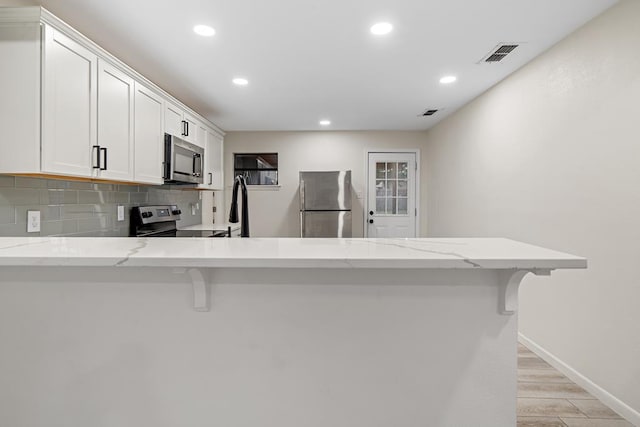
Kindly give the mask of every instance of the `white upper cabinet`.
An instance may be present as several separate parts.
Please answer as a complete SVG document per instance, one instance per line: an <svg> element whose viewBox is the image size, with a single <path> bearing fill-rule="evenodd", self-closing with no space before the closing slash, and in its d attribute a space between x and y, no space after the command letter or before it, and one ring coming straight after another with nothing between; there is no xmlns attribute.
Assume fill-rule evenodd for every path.
<svg viewBox="0 0 640 427"><path fill-rule="evenodd" d="M206 149L207 133L207 127L203 124L199 122L196 123L195 132L195 138L193 143L197 145Z"/></svg>
<svg viewBox="0 0 640 427"><path fill-rule="evenodd" d="M185 135L182 137L187 141L191 143L195 144L204 148L205 141L198 141L197 137L198 129L198 125L195 118L186 113L185 112L184 116L184 122L186 129Z"/></svg>
<svg viewBox="0 0 640 427"><path fill-rule="evenodd" d="M134 80L126 74L100 59L98 63L98 145L100 164L98 176L104 179L134 181Z"/></svg>
<svg viewBox="0 0 640 427"><path fill-rule="evenodd" d="M41 28L39 24L32 23L19 26L0 26L0 129L2 129L2 137L0 141L0 173L31 173L41 171L41 125L40 121L41 99Z"/></svg>
<svg viewBox="0 0 640 427"><path fill-rule="evenodd" d="M204 167L204 175L203 173L204 182L199 188L215 190L224 190L223 169L223 137L220 135L206 128L206 141Z"/></svg>
<svg viewBox="0 0 640 427"><path fill-rule="evenodd" d="M165 133L182 138L184 138L185 134L186 127L183 120L183 116L184 114L181 108L178 107L169 101L165 101L164 118L164 125Z"/></svg>
<svg viewBox="0 0 640 427"><path fill-rule="evenodd" d="M123 63L42 8L0 8L0 125L6 140L17 143L0 144L0 174L26 174L46 176L73 177L163 185L164 133L176 136L206 149L205 158L212 171L205 178L206 188L211 189L220 183L221 141L213 143L214 126Z"/></svg>
<svg viewBox="0 0 640 427"><path fill-rule="evenodd" d="M45 26L43 102L42 153L42 171L48 173L87 177L95 176L93 172L92 153L97 154L97 134L96 130L97 112L97 56L79 44L49 26Z"/></svg>
<svg viewBox="0 0 640 427"><path fill-rule="evenodd" d="M165 104L165 132L178 137L186 141L200 146L204 148L204 140L200 143L197 139L198 125L197 120L182 109L166 99Z"/></svg>
<svg viewBox="0 0 640 427"><path fill-rule="evenodd" d="M163 123L163 101L161 97L141 83L135 82L135 157L135 181L150 184L163 184L163 173L162 169L164 140Z"/></svg>

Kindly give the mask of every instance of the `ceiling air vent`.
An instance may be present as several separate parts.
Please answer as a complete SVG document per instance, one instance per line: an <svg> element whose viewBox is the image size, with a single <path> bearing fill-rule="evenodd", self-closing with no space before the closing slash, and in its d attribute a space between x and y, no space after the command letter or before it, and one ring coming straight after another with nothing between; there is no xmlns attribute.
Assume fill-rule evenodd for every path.
<svg viewBox="0 0 640 427"><path fill-rule="evenodd" d="M429 109L420 115L425 116L431 116L438 112L438 109Z"/></svg>
<svg viewBox="0 0 640 427"><path fill-rule="evenodd" d="M505 57L516 49L520 44L500 44L481 60L480 63L494 63L502 61Z"/></svg>

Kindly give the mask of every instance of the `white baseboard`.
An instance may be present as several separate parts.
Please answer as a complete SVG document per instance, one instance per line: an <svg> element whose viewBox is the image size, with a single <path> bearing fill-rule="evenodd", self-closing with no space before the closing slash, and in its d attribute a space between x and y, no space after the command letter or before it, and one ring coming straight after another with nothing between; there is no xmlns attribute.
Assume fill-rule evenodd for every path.
<svg viewBox="0 0 640 427"><path fill-rule="evenodd" d="M561 372L578 385L586 390L606 405L625 418L635 426L640 426L640 413L583 375L542 347L519 332L519 340L534 353Z"/></svg>

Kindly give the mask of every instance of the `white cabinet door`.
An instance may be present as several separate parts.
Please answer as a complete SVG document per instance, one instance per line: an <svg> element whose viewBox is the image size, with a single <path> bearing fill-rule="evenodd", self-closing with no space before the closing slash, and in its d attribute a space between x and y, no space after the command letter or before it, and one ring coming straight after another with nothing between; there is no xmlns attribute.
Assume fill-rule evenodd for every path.
<svg viewBox="0 0 640 427"><path fill-rule="evenodd" d="M197 139L198 129L198 124L194 118L185 113L183 116L184 119L185 131L183 138L184 139L189 142L200 146L204 148L205 141L200 144Z"/></svg>
<svg viewBox="0 0 640 427"><path fill-rule="evenodd" d="M206 139L204 172L204 183L199 187L214 190L222 190L224 185L223 172L223 137L208 129L206 132L207 137Z"/></svg>
<svg viewBox="0 0 640 427"><path fill-rule="evenodd" d="M135 153L134 157L135 161L135 181L152 184L163 184L163 173L162 169L164 140L163 123L163 101L161 97L140 83L136 82L135 87Z"/></svg>
<svg viewBox="0 0 640 427"><path fill-rule="evenodd" d="M197 133L198 131L198 124L196 119L184 112L184 110L166 99L165 101L165 109L164 118L165 122L164 127L166 133L180 138L186 141L200 146L204 148L204 140L202 143L198 143Z"/></svg>
<svg viewBox="0 0 640 427"><path fill-rule="evenodd" d="M164 123L165 133L182 138L185 138L185 133L186 127L183 120L183 113L182 109L181 109L170 102L166 100L165 104L164 117Z"/></svg>
<svg viewBox="0 0 640 427"><path fill-rule="evenodd" d="M101 59L98 63L98 144L100 152L100 165L99 178L127 181L133 181L134 175L134 80L130 77Z"/></svg>
<svg viewBox="0 0 640 427"><path fill-rule="evenodd" d="M92 154L97 141L96 123L97 119L97 56L88 50L49 26L45 26L45 37L43 71L44 77L43 90L42 171L48 173L87 177L92 177Z"/></svg>
<svg viewBox="0 0 640 427"><path fill-rule="evenodd" d="M207 130L206 126L199 122L198 121L195 130L195 139L194 144L203 148L206 148L207 138Z"/></svg>

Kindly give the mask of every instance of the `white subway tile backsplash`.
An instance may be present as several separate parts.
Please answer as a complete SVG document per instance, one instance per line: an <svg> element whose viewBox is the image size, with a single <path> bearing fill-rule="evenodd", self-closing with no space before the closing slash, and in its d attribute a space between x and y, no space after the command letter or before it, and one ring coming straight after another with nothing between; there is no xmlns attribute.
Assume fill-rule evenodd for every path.
<svg viewBox="0 0 640 427"><path fill-rule="evenodd" d="M40 203L40 190L36 189L22 188L3 188L0 192L0 205L28 205L26 204L37 205Z"/></svg>
<svg viewBox="0 0 640 427"><path fill-rule="evenodd" d="M6 176L0 175L0 187L14 187L15 185L15 178L12 176Z"/></svg>
<svg viewBox="0 0 640 427"><path fill-rule="evenodd" d="M78 192L74 190L54 189L47 190L41 190L40 195L40 203L44 205L55 205L70 204L74 204L78 203Z"/></svg>
<svg viewBox="0 0 640 427"><path fill-rule="evenodd" d="M41 225L41 235L52 236L61 236L74 234L78 232L78 222L75 220L63 220L61 221L57 221L43 222Z"/></svg>
<svg viewBox="0 0 640 427"><path fill-rule="evenodd" d="M15 179L15 188L47 188L47 180L28 177L17 176Z"/></svg>
<svg viewBox="0 0 640 427"><path fill-rule="evenodd" d="M15 209L11 206L6 205L8 206L0 206L0 224L14 224L15 222Z"/></svg>
<svg viewBox="0 0 640 427"><path fill-rule="evenodd" d="M0 236L128 236L129 230L130 211L133 206L152 204L177 204L185 214L182 223L188 225L200 223L202 213L198 210L196 216L190 216L191 205L199 202L199 193L195 191L183 191L183 187L126 185L99 183L81 182L0 175ZM28 210L36 210L41 212L41 233L26 233L26 218ZM117 222L117 205L125 206L125 221Z"/></svg>
<svg viewBox="0 0 640 427"><path fill-rule="evenodd" d="M148 193L130 193L130 203L135 204L146 204L148 201Z"/></svg>

